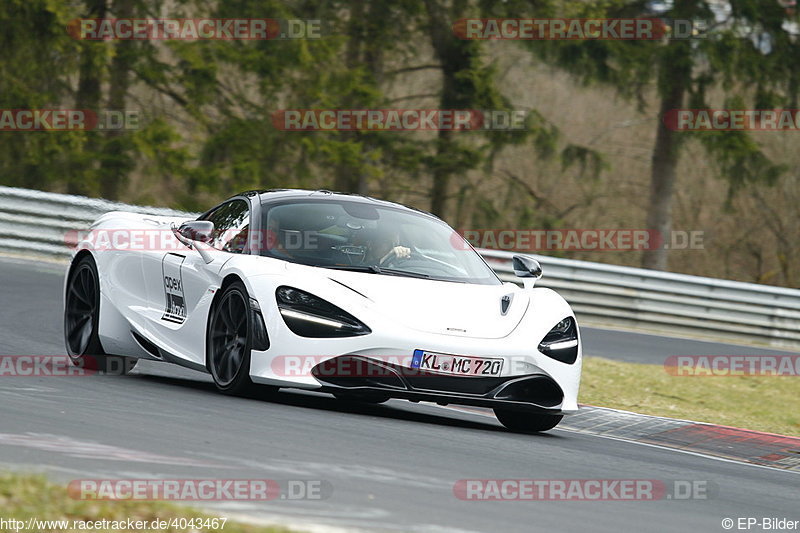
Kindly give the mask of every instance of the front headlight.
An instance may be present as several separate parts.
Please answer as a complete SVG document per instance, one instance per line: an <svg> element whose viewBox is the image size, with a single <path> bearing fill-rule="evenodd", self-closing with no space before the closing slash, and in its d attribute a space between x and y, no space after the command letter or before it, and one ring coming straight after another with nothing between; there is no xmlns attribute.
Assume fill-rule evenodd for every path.
<svg viewBox="0 0 800 533"><path fill-rule="evenodd" d="M325 300L307 292L287 286L279 286L276 291L276 300L283 319L289 329L298 336L316 338L349 337L368 334L372 331L363 323L347 312Z"/></svg>
<svg viewBox="0 0 800 533"><path fill-rule="evenodd" d="M569 364L574 363L577 358L578 348L578 336L577 325L575 321L572 317L567 317L556 324L541 341L538 347L539 351L548 356L562 362Z"/></svg>

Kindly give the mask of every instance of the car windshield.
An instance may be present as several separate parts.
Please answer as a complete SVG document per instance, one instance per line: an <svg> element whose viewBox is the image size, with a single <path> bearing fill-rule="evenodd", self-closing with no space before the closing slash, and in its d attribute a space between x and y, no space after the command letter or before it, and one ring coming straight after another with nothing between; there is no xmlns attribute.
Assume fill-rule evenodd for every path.
<svg viewBox="0 0 800 533"><path fill-rule="evenodd" d="M475 251L447 224L430 216L401 208L343 200L326 199L322 201L305 200L264 206L262 226L265 230L264 245L259 248L262 255L311 266L378 274L403 276L479 284L501 284L500 280Z"/></svg>

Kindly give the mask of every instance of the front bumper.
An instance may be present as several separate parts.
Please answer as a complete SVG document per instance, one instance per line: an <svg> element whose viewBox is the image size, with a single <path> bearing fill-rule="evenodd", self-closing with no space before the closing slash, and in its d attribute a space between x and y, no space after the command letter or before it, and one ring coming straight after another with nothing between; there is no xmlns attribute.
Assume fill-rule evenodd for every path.
<svg viewBox="0 0 800 533"><path fill-rule="evenodd" d="M453 376L429 372L357 355L345 355L329 359L316 365L310 372L321 383L323 391L334 393L340 392L375 393L393 398L421 401L435 402L442 405L455 404L553 414L569 414L574 411L562 410L564 398L563 391L553 379L543 374L532 374L520 376L479 377ZM336 370L342 368L352 369L344 375Z"/></svg>

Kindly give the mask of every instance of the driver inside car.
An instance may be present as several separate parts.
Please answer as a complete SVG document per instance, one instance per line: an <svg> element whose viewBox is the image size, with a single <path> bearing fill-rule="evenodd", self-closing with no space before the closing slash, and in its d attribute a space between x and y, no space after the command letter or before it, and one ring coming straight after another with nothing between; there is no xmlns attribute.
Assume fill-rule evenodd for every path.
<svg viewBox="0 0 800 533"><path fill-rule="evenodd" d="M375 246L377 252L375 255L379 257L376 264L381 265L389 264L396 259L408 259L411 255L411 248L401 245L401 239L399 230L395 230L388 239L383 240Z"/></svg>
<svg viewBox="0 0 800 533"><path fill-rule="evenodd" d="M347 238L347 243L335 247L343 253L352 257L361 256L358 260L361 264L384 266L390 264L397 259L407 259L411 257L411 248L401 245L401 238L400 231L395 228L387 228L386 222L382 226L369 221L357 219L353 217L341 218L335 225L319 230L318 235L335 235Z"/></svg>

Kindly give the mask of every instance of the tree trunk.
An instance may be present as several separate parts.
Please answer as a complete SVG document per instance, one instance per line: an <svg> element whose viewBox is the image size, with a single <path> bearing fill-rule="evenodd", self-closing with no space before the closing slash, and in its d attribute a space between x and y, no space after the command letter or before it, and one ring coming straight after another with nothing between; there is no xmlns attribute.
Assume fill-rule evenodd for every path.
<svg viewBox="0 0 800 533"><path fill-rule="evenodd" d="M78 86L75 99L75 109L97 111L101 100L101 76L102 72L100 59L104 51L105 44L91 41L83 41L80 45L80 61ZM79 161L70 164L67 179L67 192L73 194L91 194L89 175L94 167L94 155L97 144L97 132L87 132L87 139L83 151L90 155ZM106 18L106 0L90 0L87 4L86 18Z"/></svg>
<svg viewBox="0 0 800 533"><path fill-rule="evenodd" d="M363 41L364 9L363 0L354 0L350 6L350 16L347 27L347 45L345 51L345 63L348 69L352 71L360 66L361 58L361 49ZM355 166L341 161L336 167L334 177L334 187L337 192L355 192L359 180ZM356 142L358 133L353 131L344 131L339 133L339 138L346 142ZM353 106L353 101L342 101L342 107Z"/></svg>
<svg viewBox="0 0 800 533"><path fill-rule="evenodd" d="M664 270L668 268L668 248L663 245L669 245L672 226L672 203L682 140L682 133L668 129L663 122L663 118L668 111L683 107L685 94L691 82L691 63L689 42L673 41L667 46L674 47L673 54L666 54L659 73L659 85L662 89L656 137L652 158L650 192L647 219L647 228L661 236L661 246L645 251L642 258L642 266L649 269ZM659 244L655 241L651 240L651 244Z"/></svg>
<svg viewBox="0 0 800 533"><path fill-rule="evenodd" d="M470 101L474 88L468 80L457 80L457 74L470 68L475 43L461 40L454 36L451 27L450 17L442 2L435 0L425 0L425 5L429 20L429 31L431 42L435 55L442 66L442 86L439 106L441 110L457 109L461 108ZM455 151L453 132L449 130L439 130L436 144L436 163L434 167L430 192L431 204L430 212L444 219L448 214L448 203L450 192L450 182L455 169L452 164L452 155Z"/></svg>
<svg viewBox="0 0 800 533"><path fill-rule="evenodd" d="M452 142L451 138L452 132L447 130L439 130L436 146L437 148L437 159L441 162L436 166L432 175L433 181L430 192L431 202L431 212L444 220L447 214L447 203L449 195L451 170L441 163L442 160L450 150Z"/></svg>
<svg viewBox="0 0 800 533"><path fill-rule="evenodd" d="M100 186L101 194L105 199L118 200L120 195L120 191L130 169L130 163L126 154L127 150L124 141L125 131L117 130L109 130L106 135L106 141L103 151L100 175ZM126 99L130 81L130 73L135 55L134 41L124 40L116 44L116 54L113 59L110 68L109 96L108 101L109 109L124 112L126 104ZM115 18L134 18L134 0L115 0L113 5Z"/></svg>
<svg viewBox="0 0 800 533"><path fill-rule="evenodd" d="M379 45L382 12L378 11L383 8L379 2L365 4L365 0L355 0L351 3L348 27L348 41L345 54L346 65L350 71L366 66L370 78L366 82L379 86L383 73L383 52ZM364 195L369 195L368 173L363 161L356 164L341 163L336 167L334 180L336 191L353 192ZM363 153L369 152L376 144L371 140L369 132L365 134L355 131L340 132L340 139L349 142L359 142L363 144ZM364 103L352 100L348 102L343 102L344 106L361 107Z"/></svg>
<svg viewBox="0 0 800 533"><path fill-rule="evenodd" d="M659 120L657 135L652 160L649 205L647 217L647 228L661 236L661 242L665 244L669 243L672 224L672 202L676 177L676 169L679 159L677 137L678 133L670 130ZM646 268L661 270L666 270L668 266L668 256L669 250L662 245L644 252L642 266ZM682 91L675 91L681 93L662 98L659 117L663 117L665 112L679 108L683 99ZM657 240L651 240L651 244L657 244Z"/></svg>
<svg viewBox="0 0 800 533"><path fill-rule="evenodd" d="M99 43L92 41L82 41L81 45L78 89L76 96L76 108L81 109L91 109L96 110L101 98L101 71L98 59L104 52L105 43ZM87 4L86 18L105 18L107 9L106 0L90 0Z"/></svg>

